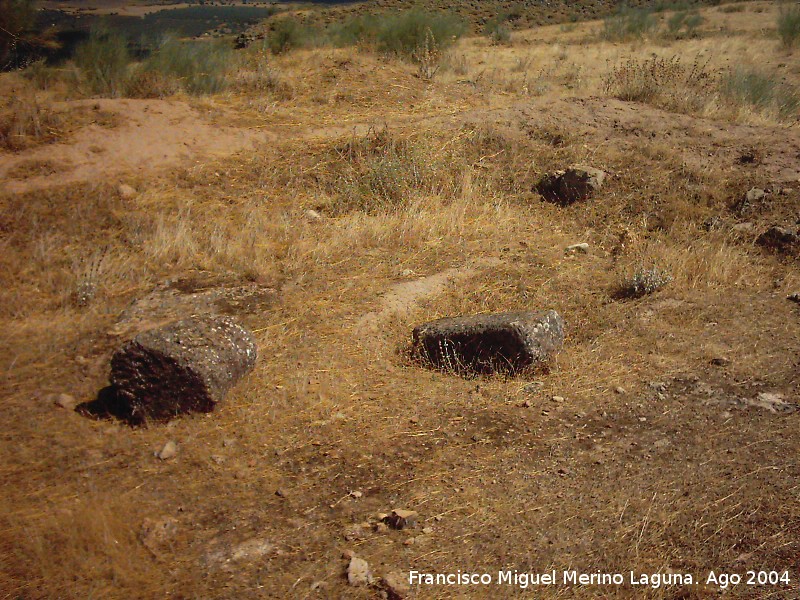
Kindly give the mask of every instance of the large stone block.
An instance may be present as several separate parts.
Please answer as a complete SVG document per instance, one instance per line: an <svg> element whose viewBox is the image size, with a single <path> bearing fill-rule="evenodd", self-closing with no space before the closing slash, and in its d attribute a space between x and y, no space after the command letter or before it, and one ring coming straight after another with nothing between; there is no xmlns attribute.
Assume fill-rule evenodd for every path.
<svg viewBox="0 0 800 600"><path fill-rule="evenodd" d="M440 319L417 327L413 332L413 353L416 358L436 368L466 374L502 372L513 373L544 362L564 344L564 322L556 310L542 312L515 312L479 315Z"/></svg>
<svg viewBox="0 0 800 600"><path fill-rule="evenodd" d="M209 412L222 400L233 385L254 367L257 351L253 336L230 317L193 317L141 333L127 343L114 354L111 361L111 383L119 401L127 405L132 417L140 419L167 420L176 415L189 412Z"/></svg>

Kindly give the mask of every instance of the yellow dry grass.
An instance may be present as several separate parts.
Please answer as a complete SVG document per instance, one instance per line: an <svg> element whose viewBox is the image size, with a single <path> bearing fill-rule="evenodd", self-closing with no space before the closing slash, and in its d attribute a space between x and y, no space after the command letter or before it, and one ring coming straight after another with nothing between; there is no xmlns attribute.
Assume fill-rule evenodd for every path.
<svg viewBox="0 0 800 600"><path fill-rule="evenodd" d="M731 400L776 390L794 402L797 392L798 310L784 298L800 285L795 259L767 254L753 244L754 234L732 232L734 202L752 185L784 185L797 132L763 114L680 115L599 96L609 66L630 57L706 55L719 69L746 56L796 77L797 55L783 53L768 29L775 7L761 1L732 14L712 7L698 40L613 45L595 40L598 23L580 24L566 34L556 26L517 33L511 47L490 47L481 39L463 40L432 83L417 78L414 66L353 49L308 49L272 59L267 72L250 62L228 93L193 102L211 120L275 132L275 140L242 154L126 176L140 193L124 199L110 180L0 195L0 361L4 460L0 470L0 592L14 598L158 598L369 597L377 591L350 588L343 577L345 548L367 559L378 575L394 570L432 572L565 569L650 572L767 569L797 571L797 415L736 408ZM63 391L89 402L107 382L109 353L122 341L112 333L121 310L167 279L254 281L276 290L272 306L239 316L258 338L259 364L216 412L140 429L52 407L46 393ZM452 314L556 308L567 321L567 344L546 372L468 380L423 369L408 359L409 330L427 320ZM542 172L586 162L609 171L609 182L593 200L565 208L543 202L531 189ZM414 297L371 329L361 326L395 284L452 269L472 270L433 295ZM687 589L560 587L533 590L536 597L702 598L717 592L701 584ZM634 269L655 264L671 273L673 281L658 293L635 300L617 300L613 291ZM796 215L797 192L792 189L749 215L755 232ZM360 525L398 506L420 512L421 528L380 533ZM418 598L514 597L515 587L421 588ZM155 551L143 542L145 519L172 519L176 528ZM152 456L169 438L178 442L177 459L162 462ZM89 277L96 289L91 303L78 305L75 293ZM750 166L736 160L753 147L764 160ZM244 551L254 538L275 545L269 552ZM589 242L589 254L564 254L566 245ZM724 227L704 228L710 217L723 217ZM715 357L731 361L725 368L709 365ZM792 590L760 589L777 597Z"/></svg>

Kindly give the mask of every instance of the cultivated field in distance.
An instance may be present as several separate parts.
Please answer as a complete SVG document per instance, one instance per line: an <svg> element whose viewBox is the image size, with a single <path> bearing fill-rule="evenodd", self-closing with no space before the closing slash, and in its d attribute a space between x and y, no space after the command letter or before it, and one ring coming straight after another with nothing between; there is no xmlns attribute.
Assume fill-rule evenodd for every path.
<svg viewBox="0 0 800 600"><path fill-rule="evenodd" d="M488 2L234 3L179 4L48 2L43 12L25 0L0 0L0 573L0 597L12 599L489 598L797 598L800 575L800 3L761 0L733 3ZM471 315L490 320L421 348L430 320ZM530 331L520 325L524 310L544 319ZM424 575L477 575L478 579L430 581Z"/></svg>

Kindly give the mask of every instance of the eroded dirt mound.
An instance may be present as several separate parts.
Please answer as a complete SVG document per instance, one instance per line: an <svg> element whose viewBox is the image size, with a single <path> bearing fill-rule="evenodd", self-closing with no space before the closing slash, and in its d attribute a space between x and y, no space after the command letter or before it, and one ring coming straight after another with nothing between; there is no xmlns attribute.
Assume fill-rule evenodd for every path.
<svg viewBox="0 0 800 600"><path fill-rule="evenodd" d="M72 108L89 108L99 114L113 117L114 126L109 127L95 121L76 132L67 141L40 146L29 151L13 154L0 152L0 178L6 179L5 188L11 192L21 192L82 181L106 180L122 173L141 173L190 160L230 154L251 146L255 142L269 138L264 131L220 125L214 122L214 117L178 100L93 99L58 103L53 107L62 112ZM48 168L36 169L36 165L40 163Z"/></svg>

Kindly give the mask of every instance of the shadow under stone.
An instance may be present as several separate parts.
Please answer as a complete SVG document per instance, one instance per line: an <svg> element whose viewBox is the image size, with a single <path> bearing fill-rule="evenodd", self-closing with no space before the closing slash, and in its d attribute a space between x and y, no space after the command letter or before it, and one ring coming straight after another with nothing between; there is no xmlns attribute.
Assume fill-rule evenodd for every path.
<svg viewBox="0 0 800 600"><path fill-rule="evenodd" d="M129 404L119 395L116 386L109 385L101 389L95 399L91 401L82 403L77 406L75 410L81 415L98 420L107 419L117 419L131 426L143 425L144 421L141 415L136 415Z"/></svg>

